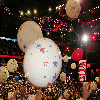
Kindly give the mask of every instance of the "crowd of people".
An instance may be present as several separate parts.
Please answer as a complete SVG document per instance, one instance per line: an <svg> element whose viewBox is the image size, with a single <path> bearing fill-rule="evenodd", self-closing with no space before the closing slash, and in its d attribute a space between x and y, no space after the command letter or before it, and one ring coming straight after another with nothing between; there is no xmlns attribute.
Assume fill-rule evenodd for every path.
<svg viewBox="0 0 100 100"><path fill-rule="evenodd" d="M28 83L28 79L27 81L25 77L24 78L23 68L23 64L18 62L19 63L18 66L17 71L13 73L10 73L11 77L10 75L6 82L0 83L0 98L2 98L4 100L9 100L9 92L15 93L14 94L11 100L15 99L18 100L27 100L30 94L31 95L36 95L36 100L56 100L65 99L67 98L64 95L65 90L67 89L70 91L67 93L71 95L66 99L68 100L75 100L81 98L81 97L85 99L83 100L100 100L100 96L99 95L100 93L98 87L96 91L87 90L87 85L86 85L83 87L82 83L80 83L76 82L76 79L69 79L67 76L66 81L66 82L61 81L58 76L57 80L52 84L53 85L43 88L37 88L32 85L33 84ZM1 42L0 49L0 55L4 55L19 56L23 56L24 54L19 48L17 42L15 42L3 40L0 39L0 44ZM1 58L1 60L0 62L2 66L4 63L5 67L8 60L6 62L5 58ZM20 78L17 80L15 80L15 76L17 76ZM22 60L24 59L20 59L20 62L24 61ZM5 62L2 62L3 61Z"/></svg>
<svg viewBox="0 0 100 100"><path fill-rule="evenodd" d="M1 43L0 48L0 54L3 55L17 56L23 56L24 54L19 48L18 43L15 41L10 40L0 39L0 45Z"/></svg>
<svg viewBox="0 0 100 100"><path fill-rule="evenodd" d="M63 82L59 80L57 80L53 83L54 84L45 88L37 88L30 84L26 81L24 85L24 82L19 80L16 82L14 79L14 78L10 80L5 82L5 83L0 84L0 98L2 98L4 100L9 100L8 95L9 92L14 93L13 98L12 96L12 100L14 99L19 100L27 100L30 95L37 95L38 92L41 91L40 93L40 97L37 96L37 98L41 98L39 99L35 99L38 100L60 100L60 98L63 99L67 100L66 99L66 97L65 97L64 93L67 88L70 92L69 91L70 96L67 99L68 100L75 100L81 98L81 97L85 99L83 100L99 100L100 98L99 93L100 95L99 90L100 89L98 89L94 91L86 89L84 88L87 88L87 84L86 86L82 86L82 84L77 84L79 83L69 80L68 80L66 84ZM24 99L21 99L22 98Z"/></svg>

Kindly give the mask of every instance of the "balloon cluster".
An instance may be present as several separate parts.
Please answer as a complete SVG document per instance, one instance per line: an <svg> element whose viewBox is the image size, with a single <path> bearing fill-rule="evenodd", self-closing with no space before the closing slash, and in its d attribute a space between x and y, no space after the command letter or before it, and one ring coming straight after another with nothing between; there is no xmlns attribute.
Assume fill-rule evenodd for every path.
<svg viewBox="0 0 100 100"><path fill-rule="evenodd" d="M45 38L42 35L42 31L40 29L39 25L33 21L25 21L20 27L18 31L17 38L18 44L20 48L25 54L23 62L24 67L23 67L25 75L25 76L31 84L32 84L37 87L47 87L48 85L52 85L53 83L58 77L60 73L62 65L62 56L59 48L57 44L52 41L51 39ZM9 75L8 76L8 71L11 72L13 72L17 70L18 65L16 60L14 59L10 59L7 64L7 69L1 67L1 71L0 75L5 77L2 78L4 79L0 78L0 82L6 81L6 80ZM72 55L72 59L76 61L78 61L82 59L83 55L82 50L80 49L75 49ZM62 73L60 78L63 82L64 81L66 77L65 73ZM63 59L65 61L63 62L68 62L68 57L66 54ZM74 64L72 64L72 69L75 69L76 67L76 65ZM19 80L18 77L15 77L15 81L17 81Z"/></svg>
<svg viewBox="0 0 100 100"><path fill-rule="evenodd" d="M20 27L18 31L17 38L18 43L19 47L25 54L23 62L24 68L25 77L27 78L30 83L37 87L47 87L49 85L53 84L53 83L57 78L58 77L61 70L62 64L62 56L57 44L52 41L51 39L45 38L42 35L42 31L41 31L39 26L36 22L32 21L25 21ZM82 55L80 51L79 52L80 48L79 50L75 50L72 55L72 60L73 58L76 62L77 61L82 59ZM66 54L63 59L65 61L63 62L68 62L68 57ZM65 77L60 79L64 81L66 76L62 74L61 75ZM75 69L75 63L73 68Z"/></svg>
<svg viewBox="0 0 100 100"><path fill-rule="evenodd" d="M0 83L3 82L5 82L9 76L9 72L13 72L17 70L18 65L16 60L15 59L11 59L7 62L7 66L3 67L5 66L1 66L0 69ZM15 76L15 81L19 81L18 80Z"/></svg>
<svg viewBox="0 0 100 100"><path fill-rule="evenodd" d="M80 61L83 57L83 50L79 48L78 48L74 50L71 56L71 58L75 61ZM66 54L63 58L64 62L68 62L68 56ZM72 63L71 66L72 69L75 69L76 68L76 64L74 63Z"/></svg>
<svg viewBox="0 0 100 100"><path fill-rule="evenodd" d="M36 22L32 21L25 21L20 27L18 31L17 37L17 41L20 49L25 53L24 60L23 65L24 63L24 69L25 75L32 84L37 87L45 87L52 84L57 78L58 77L61 70L62 64L62 56L60 50L57 45L57 44L52 41L51 39L45 38L42 36L42 32L39 26ZM0 82L2 82L6 81L8 76L9 76L9 72L13 72L17 70L18 65L16 60L14 59L10 59L7 64L7 68L5 67L0 67L0 76L4 76L1 78L0 77ZM66 11L67 15L71 18L75 18L79 15L81 8L81 7L78 1L72 0L68 0L67 4L66 5ZM77 50L73 52L72 57L73 60L78 61L81 59L82 59L82 52L78 50ZM66 55L63 60L65 61L63 62L68 62L68 56ZM15 77L15 81L18 81L18 77ZM74 68L75 68L75 65L71 66ZM62 75L62 76L66 77L63 75Z"/></svg>
<svg viewBox="0 0 100 100"><path fill-rule="evenodd" d="M58 77L61 70L62 62L62 56L60 50L57 45L57 44L52 41L52 40L47 38L43 38L42 33L42 32L39 26L36 22L32 21L25 21L20 27L17 35L17 39L19 47L25 54L23 63L24 65L24 72L26 77L30 83L37 87L45 87L52 84L57 78Z"/></svg>

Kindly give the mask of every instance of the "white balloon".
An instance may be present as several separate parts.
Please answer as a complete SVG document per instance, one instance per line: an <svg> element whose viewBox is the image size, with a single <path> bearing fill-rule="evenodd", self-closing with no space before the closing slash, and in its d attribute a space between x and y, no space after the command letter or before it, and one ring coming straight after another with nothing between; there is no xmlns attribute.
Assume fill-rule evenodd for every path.
<svg viewBox="0 0 100 100"><path fill-rule="evenodd" d="M36 96L37 95L28 95L30 96L26 99L29 100L35 100Z"/></svg>
<svg viewBox="0 0 100 100"><path fill-rule="evenodd" d="M26 52L24 58L24 63L23 61L24 66L24 70L26 75L28 79L34 86L39 87L46 87L47 85L51 85L48 83L51 83L52 84L57 78L61 70L62 64L62 56L60 51L56 44L50 39L46 38L41 38L37 40L33 43L31 43Z"/></svg>
<svg viewBox="0 0 100 100"><path fill-rule="evenodd" d="M14 92L8 92L8 99L11 100L13 99Z"/></svg>
<svg viewBox="0 0 100 100"><path fill-rule="evenodd" d="M75 69L76 68L76 64L74 63L72 63L71 66L72 69Z"/></svg>
<svg viewBox="0 0 100 100"><path fill-rule="evenodd" d="M18 65L16 60L14 59L10 59L7 63L7 67L8 71L13 72L17 70Z"/></svg>
<svg viewBox="0 0 100 100"><path fill-rule="evenodd" d="M68 17L73 18L77 18L78 17L81 10L81 8L80 4L78 0L68 0L66 4L66 15L67 13Z"/></svg>
<svg viewBox="0 0 100 100"><path fill-rule="evenodd" d="M7 79L9 75L9 73L6 67L1 66L0 69L0 82L5 82Z"/></svg>
<svg viewBox="0 0 100 100"><path fill-rule="evenodd" d="M30 43L35 41L36 40L40 38L43 38L42 33L42 32L39 26L36 22L32 21L28 21L24 22L20 27L17 35L17 41L20 49L25 53Z"/></svg>
<svg viewBox="0 0 100 100"><path fill-rule="evenodd" d="M66 75L63 71L60 75L60 80L65 81L66 79Z"/></svg>
<svg viewBox="0 0 100 100"><path fill-rule="evenodd" d="M68 56L66 54L63 58L64 62L68 62Z"/></svg>

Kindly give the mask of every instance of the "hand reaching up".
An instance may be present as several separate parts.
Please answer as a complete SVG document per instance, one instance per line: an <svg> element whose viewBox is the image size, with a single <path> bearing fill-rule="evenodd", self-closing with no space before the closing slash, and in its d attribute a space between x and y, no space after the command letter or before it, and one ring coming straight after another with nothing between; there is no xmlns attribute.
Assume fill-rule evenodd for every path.
<svg viewBox="0 0 100 100"><path fill-rule="evenodd" d="M24 86L21 86L20 91L21 95L24 95L25 90L23 89L25 89Z"/></svg>
<svg viewBox="0 0 100 100"><path fill-rule="evenodd" d="M41 100L42 97L41 96L42 94L41 87L36 94L36 99L34 100Z"/></svg>
<svg viewBox="0 0 100 100"><path fill-rule="evenodd" d="M19 88L17 87L16 86L16 90L15 90L13 95L13 99L16 99L16 95L17 96L19 92Z"/></svg>
<svg viewBox="0 0 100 100"><path fill-rule="evenodd" d="M82 97L84 100L88 100L87 99L92 91L90 87L90 82L86 83L85 85L83 85L82 93Z"/></svg>
<svg viewBox="0 0 100 100"><path fill-rule="evenodd" d="M16 96L19 92L19 89L20 88L16 87Z"/></svg>

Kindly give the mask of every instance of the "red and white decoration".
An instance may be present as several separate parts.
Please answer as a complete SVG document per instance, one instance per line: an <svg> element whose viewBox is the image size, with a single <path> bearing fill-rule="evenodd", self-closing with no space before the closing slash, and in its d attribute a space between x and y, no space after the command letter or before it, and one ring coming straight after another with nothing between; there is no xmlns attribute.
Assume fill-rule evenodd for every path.
<svg viewBox="0 0 100 100"><path fill-rule="evenodd" d="M85 82L86 80L86 60L80 60L79 63L79 81L84 81L84 76L85 78Z"/></svg>

